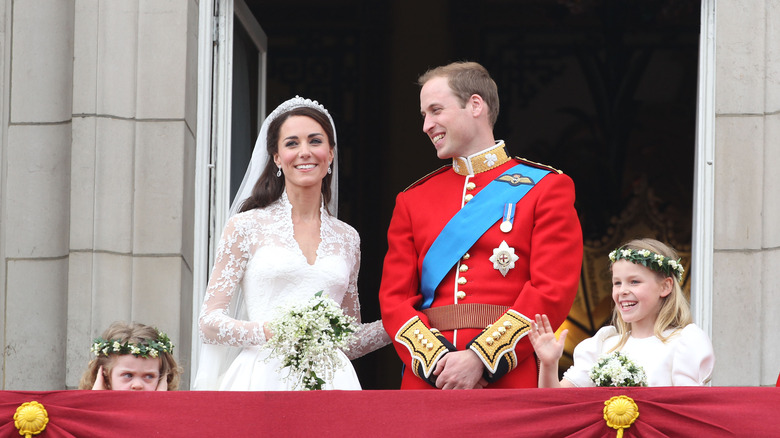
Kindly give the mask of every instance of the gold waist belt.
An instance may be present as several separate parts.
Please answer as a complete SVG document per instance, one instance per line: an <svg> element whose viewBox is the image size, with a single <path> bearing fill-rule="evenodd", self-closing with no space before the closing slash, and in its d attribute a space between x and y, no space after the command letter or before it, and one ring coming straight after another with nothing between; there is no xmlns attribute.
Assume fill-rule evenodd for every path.
<svg viewBox="0 0 780 438"><path fill-rule="evenodd" d="M428 317L430 327L435 328L441 331L447 331L468 328L472 328L483 329L491 325L511 308L507 306L477 303L464 303L425 309L421 311Z"/></svg>

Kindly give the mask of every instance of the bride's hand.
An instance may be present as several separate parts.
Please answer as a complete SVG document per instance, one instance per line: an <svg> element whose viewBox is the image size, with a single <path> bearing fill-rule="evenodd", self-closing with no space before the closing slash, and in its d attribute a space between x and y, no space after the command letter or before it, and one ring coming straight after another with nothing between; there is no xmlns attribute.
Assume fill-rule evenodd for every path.
<svg viewBox="0 0 780 438"><path fill-rule="evenodd" d="M269 327L269 323L267 322L266 321L263 325L263 329L266 340L270 340L273 336L274 335L270 328Z"/></svg>

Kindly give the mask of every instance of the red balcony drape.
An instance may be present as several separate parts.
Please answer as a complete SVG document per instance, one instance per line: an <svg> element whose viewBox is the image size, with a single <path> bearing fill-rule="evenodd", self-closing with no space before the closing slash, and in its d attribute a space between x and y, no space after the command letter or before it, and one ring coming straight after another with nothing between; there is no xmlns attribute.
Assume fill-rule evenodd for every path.
<svg viewBox="0 0 780 438"><path fill-rule="evenodd" d="M175 392L65 391L0 391L0 437L19 437L13 418L17 408L24 402L36 401L45 407L50 421L39 437L215 437L294 436L467 437L472 436L531 437L615 437L616 433L603 419L604 402L617 395L630 396L638 406L639 416L633 425L624 430L624 437L673 437L780 436L780 387L714 387L697 388L680 387L676 388L604 388L441 391L225 392L179 391Z"/></svg>

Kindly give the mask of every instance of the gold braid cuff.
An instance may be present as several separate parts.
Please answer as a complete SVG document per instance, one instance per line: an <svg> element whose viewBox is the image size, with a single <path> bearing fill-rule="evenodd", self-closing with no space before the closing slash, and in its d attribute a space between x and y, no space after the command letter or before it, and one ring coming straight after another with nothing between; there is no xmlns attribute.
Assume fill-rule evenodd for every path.
<svg viewBox="0 0 780 438"><path fill-rule="evenodd" d="M478 355L490 373L493 380L502 376L517 366L517 359L514 349L519 340L528 334L531 326L531 320L514 310L510 309L505 314L473 340L468 347Z"/></svg>
<svg viewBox="0 0 780 438"><path fill-rule="evenodd" d="M412 359L411 367L415 375L433 384L430 380L431 374L438 360L445 354L450 351L449 346L445 344L445 340L436 329L429 329L418 316L414 316L401 327L395 336L395 340L409 349Z"/></svg>

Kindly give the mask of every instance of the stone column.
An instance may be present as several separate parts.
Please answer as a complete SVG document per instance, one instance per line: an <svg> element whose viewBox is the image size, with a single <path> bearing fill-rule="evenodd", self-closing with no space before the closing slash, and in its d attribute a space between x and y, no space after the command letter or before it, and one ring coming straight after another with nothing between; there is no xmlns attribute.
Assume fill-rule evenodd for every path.
<svg viewBox="0 0 780 438"><path fill-rule="evenodd" d="M713 340L716 356L716 372L713 383L717 385L774 385L780 371L780 352L775 334L780 330L780 320L776 316L780 309L780 225L780 195L777 190L780 180L776 165L780 160L780 27L780 0L743 1L739 0L722 0L717 2L716 59L716 127L713 310Z"/></svg>
<svg viewBox="0 0 780 438"><path fill-rule="evenodd" d="M3 389L49 390L63 388L65 375L63 364L65 358L68 280L68 232L69 228L73 35L74 0L49 1L4 2L4 24L3 78L9 77L3 96L9 98L2 123L7 123L2 178L2 253L5 277L2 285L5 299L0 305L0 326L4 327L4 356Z"/></svg>
<svg viewBox="0 0 780 438"><path fill-rule="evenodd" d="M176 345L175 356L188 370L192 316L192 242L195 129L195 76L198 8L195 0L147 0L129 1L75 0L75 53L73 65L73 135L70 244L68 315L67 387L75 387L88 361L90 341L115 320L134 321L156 326L167 332Z"/></svg>

